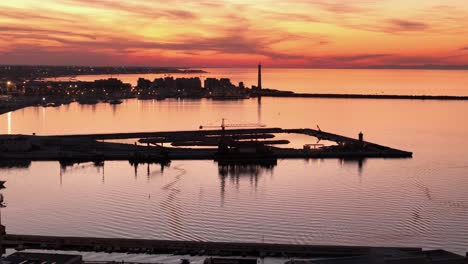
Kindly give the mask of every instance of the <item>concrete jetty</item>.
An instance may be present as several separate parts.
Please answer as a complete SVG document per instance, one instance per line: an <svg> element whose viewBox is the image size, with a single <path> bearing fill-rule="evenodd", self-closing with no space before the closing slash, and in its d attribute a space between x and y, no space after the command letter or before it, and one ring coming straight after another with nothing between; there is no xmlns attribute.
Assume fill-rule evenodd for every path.
<svg viewBox="0 0 468 264"><path fill-rule="evenodd" d="M393 250L404 252L421 252L422 248L398 247L371 247L349 246L310 245L288 244L250 243L226 242L187 241L169 240L157 240L113 238L73 237L45 236L27 235L6 234L1 241L3 248L28 249L73 250L80 251L124 252L139 253L166 254L176 254L180 255L189 254L200 254L201 251L205 255L238 256L268 256L291 257L312 257L316 256L325 257L355 256L368 254L372 250L380 249Z"/></svg>
<svg viewBox="0 0 468 264"><path fill-rule="evenodd" d="M335 99L376 99L399 100L431 100L454 101L468 101L468 96L444 95L408 95L386 94L346 94L324 93L297 93L290 91L285 91L270 89L264 89L260 96L267 97L300 98L312 98Z"/></svg>
<svg viewBox="0 0 468 264"><path fill-rule="evenodd" d="M250 129L204 130L152 132L124 133L73 135L34 136L26 135L0 135L0 158L4 160L54 160L75 162L86 161L125 160L141 162L189 159L215 159L219 158L221 146L225 145L226 151L236 150L237 157L247 157L251 159L262 159L268 151L268 158L282 159L293 158L370 158L374 157L391 158L407 158L412 157L412 153L365 141L361 139L348 137L324 131L307 128L293 129L271 128ZM289 143L284 140L265 140L265 138L271 138L279 134L302 134L323 140L332 141L337 144L312 149L308 148L281 148L274 145ZM128 144L105 141L106 140L122 140L125 139L135 139L135 144ZM190 146L188 147L171 147L166 144L171 142L173 146ZM145 144L136 144L137 140ZM216 146L219 141L218 148L206 146Z"/></svg>
<svg viewBox="0 0 468 264"><path fill-rule="evenodd" d="M114 238L73 237L22 235L7 234L0 237L0 245L1 249L12 248L19 251L28 250L40 250L65 251L119 253L150 254L171 254L185 257L181 263L187 263L188 256L208 256L204 262L209 264L256 263L258 258L270 257L280 260L288 259L284 264L348 264L361 263L359 264L384 263L405 264L409 263L446 264L450 263L463 264L468 263L466 257L443 250L425 250L413 247L379 247L323 245L278 244L262 243L220 242L196 241L161 240ZM23 252L6 259L16 263L23 263L32 258L36 261L42 259L58 262L58 258L80 258L80 255L55 255L48 253L33 253ZM101 263L116 263L111 261ZM97 263L99 262L84 262L88 263Z"/></svg>

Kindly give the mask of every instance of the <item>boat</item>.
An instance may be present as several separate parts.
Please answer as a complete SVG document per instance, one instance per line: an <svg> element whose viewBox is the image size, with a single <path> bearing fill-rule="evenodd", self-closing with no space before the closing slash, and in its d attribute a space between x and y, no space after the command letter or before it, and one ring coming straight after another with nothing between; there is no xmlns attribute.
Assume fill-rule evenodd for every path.
<svg viewBox="0 0 468 264"><path fill-rule="evenodd" d="M219 96L211 96L210 98L213 100L227 100L225 101L232 100L240 100L249 99L250 97L246 95L221 95Z"/></svg>
<svg viewBox="0 0 468 264"><path fill-rule="evenodd" d="M43 108L44 107L58 107L62 104L61 103L55 102L50 102L48 103L43 103L41 104Z"/></svg>
<svg viewBox="0 0 468 264"><path fill-rule="evenodd" d="M93 98L80 98L79 100L78 98L78 103L82 105L93 105L99 103L99 101Z"/></svg>
<svg viewBox="0 0 468 264"><path fill-rule="evenodd" d="M5 187L4 184L7 182L5 181L1 181L0 179L0 188Z"/></svg>
<svg viewBox="0 0 468 264"><path fill-rule="evenodd" d="M218 151L216 152L214 157L215 161L220 162L232 162L249 163L253 161L261 161L276 162L276 158L273 152L270 147L259 141L232 141L230 142L221 142L218 147Z"/></svg>
<svg viewBox="0 0 468 264"><path fill-rule="evenodd" d="M111 100L110 99L109 104L114 105L120 104L124 101L117 99L113 99L115 100Z"/></svg>
<svg viewBox="0 0 468 264"><path fill-rule="evenodd" d="M154 97L156 96L147 94L144 94L137 96L138 100L152 100L156 98Z"/></svg>

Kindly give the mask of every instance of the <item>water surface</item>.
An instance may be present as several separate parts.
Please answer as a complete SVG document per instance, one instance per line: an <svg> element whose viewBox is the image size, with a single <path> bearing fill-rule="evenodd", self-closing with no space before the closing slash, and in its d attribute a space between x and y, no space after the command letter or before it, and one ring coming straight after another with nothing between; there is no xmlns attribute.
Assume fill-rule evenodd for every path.
<svg viewBox="0 0 468 264"><path fill-rule="evenodd" d="M276 166L268 168L262 167L233 168L222 171L214 161L173 161L167 168L156 164L133 167L127 162L105 162L104 167L84 164L63 168L56 162L34 162L23 168L0 168L1 178L7 181L7 189L3 190L8 207L2 210L2 221L10 233L145 238L328 244L399 246L419 246L427 248L442 248L463 254L468 246L468 195L468 167L465 162L468 155L468 127L463 114L468 112L468 104L463 102L388 100L359 100L298 98L263 98L260 105L255 99L237 101L183 100L148 101L128 100L117 106L103 104L84 106L74 103L56 108L30 107L0 116L0 133L36 133L42 135L111 132L197 129L200 124L219 124L222 117L233 123L260 122L272 127L296 128L320 126L322 130L355 136L362 130L367 140L415 152L413 159L371 159L360 162L337 160L279 160Z"/></svg>

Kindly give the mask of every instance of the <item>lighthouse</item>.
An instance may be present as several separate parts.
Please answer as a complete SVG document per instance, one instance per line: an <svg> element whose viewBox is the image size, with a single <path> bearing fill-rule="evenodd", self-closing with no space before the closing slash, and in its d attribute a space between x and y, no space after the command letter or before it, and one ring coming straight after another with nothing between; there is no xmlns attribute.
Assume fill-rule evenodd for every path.
<svg viewBox="0 0 468 264"><path fill-rule="evenodd" d="M261 68L262 66L259 62L258 67L258 82L257 89L260 90L262 89L262 85L261 72Z"/></svg>

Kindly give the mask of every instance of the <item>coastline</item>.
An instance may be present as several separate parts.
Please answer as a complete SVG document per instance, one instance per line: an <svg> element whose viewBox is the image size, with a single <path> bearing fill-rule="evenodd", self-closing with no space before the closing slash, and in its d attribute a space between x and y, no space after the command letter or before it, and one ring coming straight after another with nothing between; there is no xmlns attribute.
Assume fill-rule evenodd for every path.
<svg viewBox="0 0 468 264"><path fill-rule="evenodd" d="M331 99L355 99L398 100L427 100L450 101L468 101L468 96L429 95L383 95L361 94L335 94L305 93L297 93L286 91L281 91L277 90L273 91L262 92L259 97L293 98L308 98ZM14 100L0 102L0 115L27 107L34 106L42 106L39 98L22 98L18 100L18 98L14 98ZM240 100L257 97L255 96L244 98L210 98L214 100L220 99L229 100ZM188 99L201 99L206 97L175 97L173 98ZM140 100L149 100L147 99L161 100L156 96L153 98L143 98L145 99L134 98ZM48 101L60 101L64 98L54 98ZM135 97L122 97L121 99L130 99ZM99 104L103 102L95 102ZM166 99L172 98L171 96Z"/></svg>

